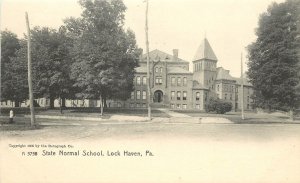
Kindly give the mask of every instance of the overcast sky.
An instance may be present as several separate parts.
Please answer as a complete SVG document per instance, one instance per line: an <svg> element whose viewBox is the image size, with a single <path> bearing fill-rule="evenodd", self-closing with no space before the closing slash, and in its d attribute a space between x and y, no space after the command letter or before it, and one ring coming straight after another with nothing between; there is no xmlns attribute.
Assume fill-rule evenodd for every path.
<svg viewBox="0 0 300 183"><path fill-rule="evenodd" d="M259 16L262 12L266 11L268 6L273 2L283 2L283 0L149 0L149 34L150 50L157 49L164 51L171 54L174 48L179 49L179 57L188 61L192 61L196 51L206 32L206 36L212 47L218 59L218 65L230 70L230 73L234 76L240 76L240 62L241 52L243 52L245 62L247 53L245 47L255 40L255 29L257 26ZM1 30L7 29L15 33L21 38L26 31L24 14L26 10L29 15L31 27L36 26L46 26L54 28L58 28L63 23L62 20L67 17L73 16L80 17L81 9L76 0L0 0L1 4ZM127 6L125 27L129 28L135 32L138 45L145 50L145 5L144 0L124 0L125 5Z"/></svg>

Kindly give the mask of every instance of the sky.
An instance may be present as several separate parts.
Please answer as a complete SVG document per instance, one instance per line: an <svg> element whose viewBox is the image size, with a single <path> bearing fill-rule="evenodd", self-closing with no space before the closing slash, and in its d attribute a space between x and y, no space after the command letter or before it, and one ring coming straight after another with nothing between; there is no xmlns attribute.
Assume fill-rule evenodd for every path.
<svg viewBox="0 0 300 183"><path fill-rule="evenodd" d="M273 2L283 2L283 0L149 0L149 33L150 51L156 49L172 54L172 49L179 49L179 57L187 61L192 62L196 50L205 36L208 40L218 59L217 66L230 70L232 76L239 77L241 72L240 67L242 53L245 71L247 68L247 46L256 39L255 33L258 23L259 15L267 10L268 6ZM77 0L0 0L1 4L1 30L7 29L17 34L21 39L26 32L25 13L27 11L29 15L30 26L46 26L56 28L63 24L63 19L70 17L79 17L82 10ZM145 50L145 4L144 0L123 0L127 8L125 15L125 29L129 28L135 32L138 46Z"/></svg>

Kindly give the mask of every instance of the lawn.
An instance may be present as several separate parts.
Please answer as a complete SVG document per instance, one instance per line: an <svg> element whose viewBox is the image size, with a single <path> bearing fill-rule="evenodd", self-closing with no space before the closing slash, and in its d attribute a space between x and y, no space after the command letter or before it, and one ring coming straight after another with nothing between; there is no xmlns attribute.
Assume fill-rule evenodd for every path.
<svg viewBox="0 0 300 183"><path fill-rule="evenodd" d="M44 108L40 107L36 107L35 109L36 115L55 115L62 116L83 117L99 117L100 115L100 109L98 108L89 108L85 107L79 108L81 107L75 108L67 108L63 110L63 114L61 114L59 108L51 109ZM113 108L108 108L104 109L104 114L103 118L108 118L113 115L117 115L136 116L141 116L146 117L148 113L147 109L133 109ZM1 115L4 116L8 116L11 109L13 109L14 113L16 116L20 116L29 115L30 113L30 109L28 108L2 108L1 111ZM155 117L170 117L169 115L165 113L158 110L153 109L152 112L152 116Z"/></svg>
<svg viewBox="0 0 300 183"><path fill-rule="evenodd" d="M180 110L176 110L175 112L186 114L193 117L219 117L228 119L238 124L243 124L243 123L247 124L251 123L252 124L257 124L262 123L260 124L267 123L300 123L300 118L299 114L295 115L295 121L293 122L290 121L288 116L284 114L279 112L271 113L256 113L252 111L246 111L244 114L244 120L241 119L241 112L229 112L225 114L208 113L194 110L184 110L186 111Z"/></svg>

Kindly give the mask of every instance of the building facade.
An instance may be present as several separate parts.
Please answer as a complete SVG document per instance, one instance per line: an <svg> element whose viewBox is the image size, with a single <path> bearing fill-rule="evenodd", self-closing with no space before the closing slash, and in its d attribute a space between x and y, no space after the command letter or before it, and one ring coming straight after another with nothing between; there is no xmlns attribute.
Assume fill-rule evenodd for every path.
<svg viewBox="0 0 300 183"><path fill-rule="evenodd" d="M149 53L150 59L150 82L152 107L165 107L173 109L188 109L205 110L205 105L208 101L210 97L216 97L232 102L233 110L237 110L241 109L241 86L242 82L241 78L235 78L230 75L229 71L221 67L217 67L218 60L206 37L200 45L196 52L193 62L193 72L190 71L189 66L189 62L179 58L177 49L173 49L173 55L168 54L158 50L154 50ZM147 81L146 77L147 73L146 55L143 55L140 59L140 67L136 68L136 74L134 82L135 86L135 90L131 94L131 98L125 102L123 107L134 108L141 108L147 106ZM243 79L244 89L244 109L252 110L252 101L251 96L253 93L252 85L245 79Z"/></svg>

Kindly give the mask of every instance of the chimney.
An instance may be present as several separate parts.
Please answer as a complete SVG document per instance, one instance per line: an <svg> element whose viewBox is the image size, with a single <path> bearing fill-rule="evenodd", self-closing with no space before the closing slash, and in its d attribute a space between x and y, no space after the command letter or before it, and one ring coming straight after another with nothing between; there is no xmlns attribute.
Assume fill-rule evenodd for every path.
<svg viewBox="0 0 300 183"><path fill-rule="evenodd" d="M178 49L173 49L173 60L176 61L178 60L178 51L179 53Z"/></svg>

